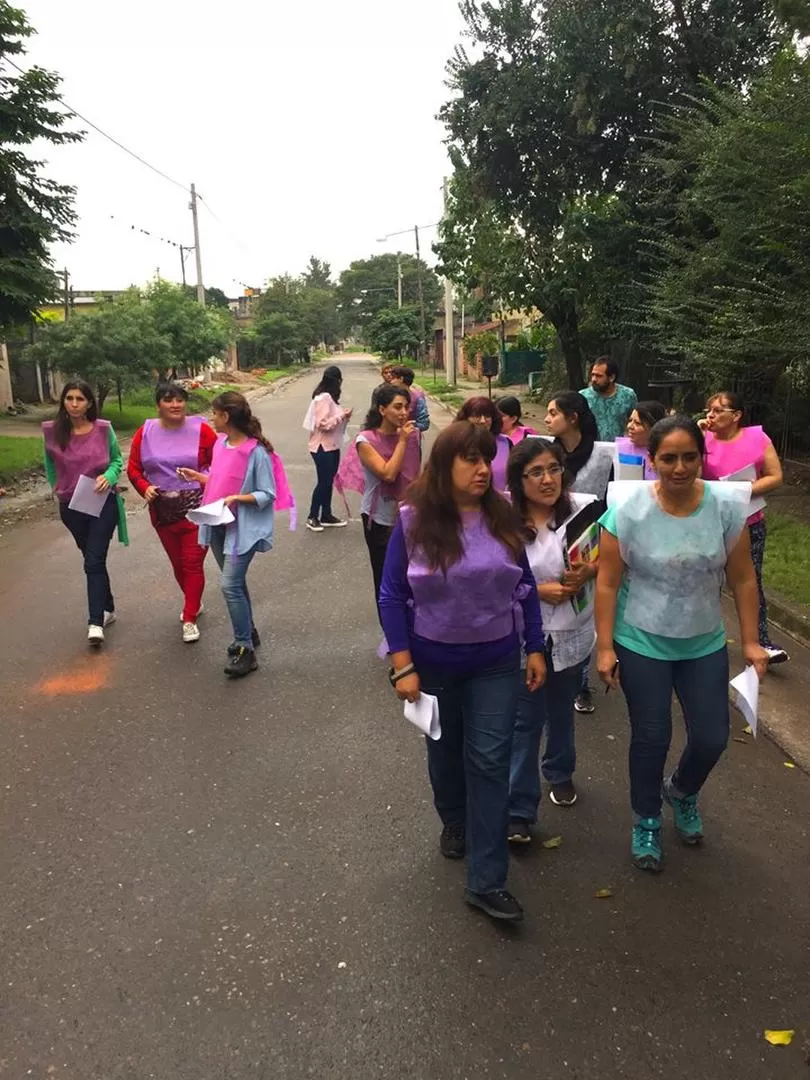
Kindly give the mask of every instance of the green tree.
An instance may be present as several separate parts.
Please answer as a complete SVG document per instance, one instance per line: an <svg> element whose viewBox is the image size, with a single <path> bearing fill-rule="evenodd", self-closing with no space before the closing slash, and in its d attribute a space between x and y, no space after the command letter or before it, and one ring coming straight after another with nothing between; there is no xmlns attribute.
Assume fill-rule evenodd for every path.
<svg viewBox="0 0 810 1080"><path fill-rule="evenodd" d="M381 310L367 326L365 334L367 342L377 352L381 352L385 357L400 359L406 354L415 356L420 342L420 311L418 305L407 305L400 309L392 308Z"/></svg>
<svg viewBox="0 0 810 1080"><path fill-rule="evenodd" d="M334 287L331 278L331 268L330 264L311 255L308 265L303 275L303 281L307 287L320 290L328 290Z"/></svg>
<svg viewBox="0 0 810 1080"><path fill-rule="evenodd" d="M171 343L157 331L149 306L143 304L137 289L111 303L102 304L97 312L76 315L65 322L49 323L42 327L38 341L26 350L25 357L70 376L82 378L94 386L101 410L110 392L117 387L124 389L144 384L161 367Z"/></svg>
<svg viewBox="0 0 810 1080"><path fill-rule="evenodd" d="M158 366L162 374L176 368L188 370L192 374L198 373L213 356L221 355L232 335L230 314L219 308L203 307L181 286L159 279L150 284L145 293L145 300L157 331L169 344L164 361Z"/></svg>
<svg viewBox="0 0 810 1080"><path fill-rule="evenodd" d="M421 272L426 318L426 329L428 338L432 337L434 317L443 291L437 276L424 261L408 254L397 255L386 253L351 263L349 268L341 274L337 288L337 297L344 331L349 332L359 327L363 332L382 310L397 307L398 273L398 259L401 267L403 304L419 304L419 277Z"/></svg>
<svg viewBox="0 0 810 1080"><path fill-rule="evenodd" d="M45 178L41 172L42 162L29 156L23 148L40 141L56 145L79 141L82 134L63 130L70 115L58 108L57 95L61 79L55 74L35 66L23 75L13 65L25 55L24 41L34 32L23 12L0 0L0 329L31 319L42 304L52 299L57 289L49 248L52 242L71 239L75 216L73 205L74 189Z"/></svg>
<svg viewBox="0 0 810 1080"><path fill-rule="evenodd" d="M221 289L214 287L205 287L205 297L206 305L217 308L229 309L229 299L225 293ZM185 285L185 293L197 303L197 293L196 286Z"/></svg>

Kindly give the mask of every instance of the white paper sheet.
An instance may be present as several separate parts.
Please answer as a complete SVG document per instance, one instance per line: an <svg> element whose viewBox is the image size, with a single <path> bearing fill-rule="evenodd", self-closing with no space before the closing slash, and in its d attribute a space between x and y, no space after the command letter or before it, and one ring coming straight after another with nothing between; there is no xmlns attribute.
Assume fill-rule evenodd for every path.
<svg viewBox="0 0 810 1080"><path fill-rule="evenodd" d="M231 524L235 519L233 513L224 503L224 498L190 511L185 516L195 524L213 526Z"/></svg>
<svg viewBox="0 0 810 1080"><path fill-rule="evenodd" d="M753 666L747 666L743 672L730 681L730 685L735 695L736 705L752 730L755 738L757 734L759 689L760 685L756 670Z"/></svg>
<svg viewBox="0 0 810 1080"><path fill-rule="evenodd" d="M100 492L95 491L96 479L85 475L81 475L69 503L69 508L95 518L99 517L110 493L110 488Z"/></svg>
<svg viewBox="0 0 810 1080"><path fill-rule="evenodd" d="M404 717L421 731L435 741L441 739L441 731L439 713L438 700L435 696L422 692L416 702L406 702L404 708Z"/></svg>
<svg viewBox="0 0 810 1080"><path fill-rule="evenodd" d="M732 474L721 478L722 481L739 482L748 482L753 483L757 478L756 467L752 464L743 468ZM750 514L752 515L763 510L767 505L766 501L763 497L752 495L750 505Z"/></svg>

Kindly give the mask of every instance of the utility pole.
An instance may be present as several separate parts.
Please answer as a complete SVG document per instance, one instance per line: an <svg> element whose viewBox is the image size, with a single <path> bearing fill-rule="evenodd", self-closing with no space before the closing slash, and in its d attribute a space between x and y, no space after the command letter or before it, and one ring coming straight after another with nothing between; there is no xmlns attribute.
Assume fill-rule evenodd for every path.
<svg viewBox="0 0 810 1080"><path fill-rule="evenodd" d="M190 186L191 198L190 207L192 214L196 264L197 278L197 299L199 304L204 307L205 305L205 292L203 282L198 219L197 202L197 195L195 185L193 182Z"/></svg>
<svg viewBox="0 0 810 1080"><path fill-rule="evenodd" d="M444 348L445 378L448 384L452 386L456 384L455 342L454 337L454 309L453 286L449 278L445 277L444 288L445 321L444 332ZM445 179L443 187L444 205L444 211L446 216L448 211L448 193L449 181Z"/></svg>
<svg viewBox="0 0 810 1080"><path fill-rule="evenodd" d="M420 331L421 335L420 346L420 364L424 369L425 353L426 325L422 268L420 250L419 228L417 224L414 228L416 249L418 290L418 296L420 308ZM435 381L435 357L434 355L434 383Z"/></svg>
<svg viewBox="0 0 810 1080"><path fill-rule="evenodd" d="M66 267L61 273L61 276L63 280L63 292L64 314L65 322L69 318L70 310L70 297L69 280L70 276Z"/></svg>
<svg viewBox="0 0 810 1080"><path fill-rule="evenodd" d="M401 309L403 302L403 280L402 271L401 256L398 252L397 257L397 286L398 308Z"/></svg>

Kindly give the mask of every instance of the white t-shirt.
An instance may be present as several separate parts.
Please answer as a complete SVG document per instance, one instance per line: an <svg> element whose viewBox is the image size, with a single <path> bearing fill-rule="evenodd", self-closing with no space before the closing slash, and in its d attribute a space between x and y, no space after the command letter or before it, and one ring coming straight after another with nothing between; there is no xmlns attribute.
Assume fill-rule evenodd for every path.
<svg viewBox="0 0 810 1080"><path fill-rule="evenodd" d="M367 514L372 521L384 526L393 526L396 522L398 506L396 499L384 496L378 490L383 482L363 464L361 460L364 476L364 487L361 499L361 514ZM362 441L371 445L365 435L359 434L354 441L357 447Z"/></svg>

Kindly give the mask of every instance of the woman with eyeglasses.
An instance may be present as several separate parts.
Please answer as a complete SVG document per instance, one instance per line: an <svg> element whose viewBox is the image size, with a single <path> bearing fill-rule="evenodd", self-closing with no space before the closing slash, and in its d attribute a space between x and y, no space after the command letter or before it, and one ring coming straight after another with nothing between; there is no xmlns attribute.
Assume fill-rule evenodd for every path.
<svg viewBox="0 0 810 1080"><path fill-rule="evenodd" d="M709 480L728 479L743 470L749 470L752 483L752 499L758 499L777 490L783 484L783 471L775 448L761 426L742 426L744 415L744 402L738 393L723 391L708 399L705 418L699 422L704 432L706 449L703 467L703 478ZM759 642L768 654L769 664L780 664L789 660L788 652L771 641L767 616L767 604L762 583L762 573L767 532L766 520L762 509L754 509L747 522L759 596L759 615L758 622Z"/></svg>
<svg viewBox="0 0 810 1080"><path fill-rule="evenodd" d="M456 420L465 420L477 425L482 426L492 434L496 443L496 455L491 466L491 482L494 489L502 493L506 491L506 477L507 465L512 447L510 439L502 433L502 420L500 412L493 401L482 395L467 400L457 414Z"/></svg>
<svg viewBox="0 0 810 1080"><path fill-rule="evenodd" d="M570 492L570 477L564 469L564 453L558 445L531 439L522 441L512 452L508 470L508 481L513 505L533 537L525 549L536 582L546 640L546 684L534 694L521 684L510 771L509 842L525 844L532 840L531 826L536 823L541 795L539 748L545 731L546 741L542 762L542 775L549 787L549 797L556 806L571 807L578 798L572 779L576 764L574 725L574 702L580 690L582 666L594 646L593 584L598 570L598 561L566 566L565 523L585 506L598 500L593 495ZM587 587L583 605L574 602Z"/></svg>

